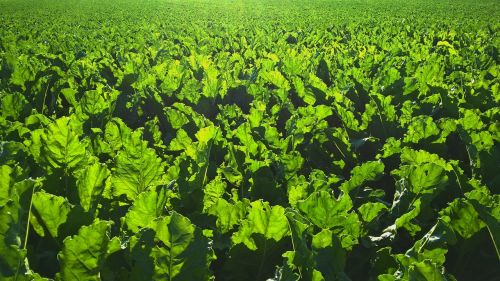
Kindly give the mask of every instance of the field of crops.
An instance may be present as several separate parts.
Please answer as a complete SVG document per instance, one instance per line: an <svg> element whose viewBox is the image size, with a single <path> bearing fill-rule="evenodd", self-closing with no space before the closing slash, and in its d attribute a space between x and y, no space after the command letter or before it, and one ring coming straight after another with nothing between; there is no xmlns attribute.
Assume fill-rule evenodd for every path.
<svg viewBox="0 0 500 281"><path fill-rule="evenodd" d="M500 281L500 99L499 60L500 2L496 0L380 0L249 1L159 0L0 0L0 280L171 280L180 281L217 280L252 281L331 280Z"/></svg>

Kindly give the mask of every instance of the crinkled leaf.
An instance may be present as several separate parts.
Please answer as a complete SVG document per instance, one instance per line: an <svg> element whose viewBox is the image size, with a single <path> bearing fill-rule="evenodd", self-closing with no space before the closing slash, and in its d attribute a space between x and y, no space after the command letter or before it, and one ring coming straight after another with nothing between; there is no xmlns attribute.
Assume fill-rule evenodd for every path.
<svg viewBox="0 0 500 281"><path fill-rule="evenodd" d="M224 198L219 198L208 210L208 214L212 215L216 217L216 225L218 230L222 233L226 233L233 229L235 225L236 225L243 219L246 212L246 204L241 201L239 201L234 204L229 203Z"/></svg>
<svg viewBox="0 0 500 281"><path fill-rule="evenodd" d="M375 180L383 174L385 166L382 162L378 161L370 161L364 163L359 166L355 167L351 172L351 178L346 182L341 185L341 189L345 191L345 192L349 192L354 189L360 186L366 182Z"/></svg>
<svg viewBox="0 0 500 281"><path fill-rule="evenodd" d="M140 193L135 200L132 206L127 213L125 217L125 222L129 230L133 232L137 232L141 228L147 226L154 220L162 215L165 211L165 207L167 200L167 188L159 188L158 191L153 189Z"/></svg>
<svg viewBox="0 0 500 281"><path fill-rule="evenodd" d="M158 186L161 182L161 176L164 172L164 164L152 148L147 148L147 142L141 141L132 151L125 149L118 153L116 161L116 166L112 171L113 194L116 196L125 195L130 200L134 200L137 195L151 187Z"/></svg>
<svg viewBox="0 0 500 281"><path fill-rule="evenodd" d="M284 236L288 234L288 225L284 208L280 206L269 207L269 203L260 201L251 202L251 207L247 219L243 221L239 230L233 234L232 239L234 244L244 243L249 249L254 250L256 249L256 245L252 235L255 234L262 234L265 239L272 239L279 242Z"/></svg>
<svg viewBox="0 0 500 281"><path fill-rule="evenodd" d="M108 249L113 243L110 244L109 232L112 224L110 221L101 221L97 220L92 225L81 227L77 234L64 240L62 249L58 256L61 268L60 272L62 280L101 280L100 274L103 264L108 253Z"/></svg>
<svg viewBox="0 0 500 281"><path fill-rule="evenodd" d="M95 206L95 203L99 201L107 181L106 181L110 174L110 172L104 164L96 163L91 165L84 168L78 176L76 184L77 186L80 204L87 212L91 207Z"/></svg>
<svg viewBox="0 0 500 281"><path fill-rule="evenodd" d="M45 236L44 229L48 230L51 236L55 238L58 237L58 231L60 226L65 223L71 210L71 206L66 198L43 192L35 192L32 200L35 216L31 216L31 221L39 235Z"/></svg>
<svg viewBox="0 0 500 281"><path fill-rule="evenodd" d="M421 140L432 136L439 135L440 132L439 129L430 116L418 116L414 117L408 127L408 130L404 140L407 142L417 143Z"/></svg>
<svg viewBox="0 0 500 281"><path fill-rule="evenodd" d="M313 223L319 227L327 229L336 226L341 226L345 222L348 211L352 208L352 202L350 198L347 194L343 194L339 199L336 199L327 192L325 191L318 191L313 193L306 199L298 202L297 205L298 209L305 214L308 219Z"/></svg>
<svg viewBox="0 0 500 281"><path fill-rule="evenodd" d="M175 212L170 216L161 218L156 221L156 239L162 243L153 249L152 254L155 260L154 280L209 280L211 275L209 267L210 263L213 258L213 252L209 244L209 240L202 234L201 230L192 224L189 219Z"/></svg>
<svg viewBox="0 0 500 281"><path fill-rule="evenodd" d="M472 205L468 201L464 199L456 199L450 203L448 207L440 211L441 217L442 215L444 221L448 223L452 228L457 233L464 238L469 238L471 237L485 226L484 222L479 218L479 215Z"/></svg>
<svg viewBox="0 0 500 281"><path fill-rule="evenodd" d="M388 207L382 203L378 202L369 202L362 205L358 208L358 212L360 213L362 220L366 222L370 222L374 220L382 211L387 210L388 210Z"/></svg>
<svg viewBox="0 0 500 281"><path fill-rule="evenodd" d="M40 164L47 165L52 168L76 168L84 162L86 155L86 145L79 141L79 133L76 128L76 121L68 117L62 117L52 122L48 127L40 136L40 153L37 159Z"/></svg>

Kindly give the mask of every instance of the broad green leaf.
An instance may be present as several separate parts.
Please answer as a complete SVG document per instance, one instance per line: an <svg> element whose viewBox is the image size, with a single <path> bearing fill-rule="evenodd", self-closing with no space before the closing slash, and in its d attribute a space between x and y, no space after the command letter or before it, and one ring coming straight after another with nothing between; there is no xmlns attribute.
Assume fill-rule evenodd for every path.
<svg viewBox="0 0 500 281"><path fill-rule="evenodd" d="M135 200L132 206L129 210L125 216L124 220L129 230L133 232L137 232L140 228L148 226L153 221L157 218L161 216L166 210L167 194L167 188L163 187L162 189L160 186L159 191L153 189L140 193Z"/></svg>
<svg viewBox="0 0 500 281"><path fill-rule="evenodd" d="M170 216L161 218L156 221L156 239L163 243L153 248L152 255L155 259L154 280L211 280L211 273L209 267L210 263L213 258L213 252L209 244L209 240L202 234L201 230L192 224L189 219L175 212Z"/></svg>
<svg viewBox="0 0 500 281"><path fill-rule="evenodd" d="M96 163L91 165L84 168L78 176L76 184L77 186L80 204L84 209L85 211L89 211L98 202L107 182L110 172L104 164Z"/></svg>
<svg viewBox="0 0 500 281"><path fill-rule="evenodd" d="M193 155L193 152L189 152L189 150L193 150L192 144L192 140L189 136L186 131L181 128L177 131L176 136L170 143L169 146L169 150L176 151L187 151L189 155Z"/></svg>
<svg viewBox="0 0 500 281"><path fill-rule="evenodd" d="M20 266L26 254L26 251L22 249L22 245L21 242L23 238L22 233L23 232L18 212L19 205L18 202L10 201L0 205L0 252L2 253L0 256L0 279L15 277L16 271L21 270Z"/></svg>
<svg viewBox="0 0 500 281"><path fill-rule="evenodd" d="M251 203L251 208L247 218L242 222L238 232L234 233L232 237L233 244L243 243L251 250L256 250L257 248L254 238L251 236L254 234L262 234L265 239L272 239L275 241L279 241L288 234L289 230L284 208L280 206L269 207L269 203L260 201L255 201Z"/></svg>
<svg viewBox="0 0 500 281"><path fill-rule="evenodd" d="M315 249L319 249L326 248L333 245L333 235L332 231L327 229L323 229L318 233L314 235L312 241L312 245Z"/></svg>
<svg viewBox="0 0 500 281"><path fill-rule="evenodd" d="M313 274L311 270L314 266L313 253L309 246L308 236L306 231L309 227L309 224L305 218L304 218L297 212L295 210L287 209L286 216L288 220L292 242L294 246L293 251L288 251L283 255L287 260L287 266L298 269L298 271L302 273L301 275L307 280L311 279Z"/></svg>
<svg viewBox="0 0 500 281"><path fill-rule="evenodd" d="M102 94L102 88L96 90L86 91L83 96L79 101L79 105L84 113L90 115L96 115L100 113L101 113L107 109L109 105L104 98Z"/></svg>
<svg viewBox="0 0 500 281"><path fill-rule="evenodd" d="M273 71L265 71L261 72L261 76L265 81L270 83L276 86L276 87L288 90L290 89L290 84L286 78L282 75L282 73L276 70L271 70Z"/></svg>
<svg viewBox="0 0 500 281"><path fill-rule="evenodd" d="M396 219L395 224L397 228L404 228L412 235L414 235L421 230L420 226L411 222L420 214L421 208L421 201L422 200L418 199L410 207L411 209L406 213L402 215L398 218Z"/></svg>
<svg viewBox="0 0 500 281"><path fill-rule="evenodd" d="M217 128L213 126L208 126L210 127L205 127L200 129L195 135L198 140L201 144L205 144L205 145L216 136L218 130Z"/></svg>
<svg viewBox="0 0 500 281"><path fill-rule="evenodd" d="M447 41L440 41L438 42L437 42L436 46L441 47L446 47L450 54L454 55L458 55L458 53L454 47Z"/></svg>
<svg viewBox="0 0 500 281"><path fill-rule="evenodd" d="M24 241L27 222L28 210L26 199L29 192L30 196L36 183L30 179L17 182L12 174L15 170L7 166L0 166L0 185L2 196L8 195L8 198L2 198L6 200L0 201L0 280L15 280L16 273L20 278L29 271L28 264L23 263L27 253L24 247L25 239Z"/></svg>
<svg viewBox="0 0 500 281"><path fill-rule="evenodd" d="M478 213L480 218L483 220L487 227L491 237L493 244L496 249L498 258L500 259L500 195L496 194L490 196L488 188L481 186L476 189L472 191L465 194L468 199L468 202L472 204L472 205Z"/></svg>
<svg viewBox="0 0 500 281"><path fill-rule="evenodd" d="M60 274L62 280L101 280L100 273L102 268L110 246L111 246L109 234L111 228L112 222L108 221L101 221L97 220L92 225L81 227L77 234L64 240L61 252L58 255L61 269Z"/></svg>
<svg viewBox="0 0 500 281"><path fill-rule="evenodd" d="M129 141L132 137L132 131L121 119L117 118L113 118L112 120L106 123L104 136L106 141L110 145L112 149L117 150L121 149L123 145Z"/></svg>
<svg viewBox="0 0 500 281"><path fill-rule="evenodd" d="M169 122L173 129L177 130L178 129L179 129L186 124L189 123L189 120L184 113L174 108L165 108L164 111Z"/></svg>
<svg viewBox="0 0 500 281"><path fill-rule="evenodd" d="M415 243L411 249L407 251L405 255L412 257L420 261L427 259L431 260L438 265L443 266L445 262L447 250L447 247L456 243L456 236L454 232L451 228L447 223L440 219L439 219L437 223L419 240Z"/></svg>
<svg viewBox="0 0 500 281"><path fill-rule="evenodd" d="M293 82L294 88L298 95L300 97L304 100L303 101L309 105L314 105L316 102L316 98L313 92L305 86L303 81L301 78L297 77L293 77Z"/></svg>
<svg viewBox="0 0 500 281"><path fill-rule="evenodd" d="M344 271L346 264L346 251L342 247L338 238L331 230L323 229L312 237L312 246L314 253L314 258L317 270L324 276L325 280L347 280Z"/></svg>
<svg viewBox="0 0 500 281"><path fill-rule="evenodd" d="M480 130L484 127L484 123L481 120L481 113L477 111L468 109L464 109L466 110L463 110L463 117L456 123L458 123L462 126L464 130L469 131Z"/></svg>
<svg viewBox="0 0 500 281"><path fill-rule="evenodd" d="M454 231L464 238L469 238L482 229L485 225L483 221L479 217L479 215L472 205L468 201L464 199L456 199L450 203L448 207L440 211L443 220L451 226Z"/></svg>
<svg viewBox="0 0 500 281"><path fill-rule="evenodd" d="M23 111L29 104L25 97L19 93L14 93L3 96L0 100L0 114L5 117L12 117L13 120L18 120L21 115Z"/></svg>
<svg viewBox="0 0 500 281"><path fill-rule="evenodd" d="M414 165L418 165L426 163L433 163L449 170L448 166L445 160L441 158L436 154L430 153L424 150L415 150L405 147L402 151L400 158L402 163L407 164Z"/></svg>
<svg viewBox="0 0 500 281"><path fill-rule="evenodd" d="M77 130L77 121L68 117L62 117L52 122L40 137L40 152L38 160L40 164L47 164L49 167L57 169L62 168L75 168L83 164L86 157L86 145L79 140L79 133Z"/></svg>
<svg viewBox="0 0 500 281"><path fill-rule="evenodd" d="M439 135L440 132L439 129L430 116L415 116L411 121L408 127L408 130L403 141L408 142L417 143L421 140L434 136Z"/></svg>
<svg viewBox="0 0 500 281"><path fill-rule="evenodd" d="M61 89L61 93L69 104L74 107L78 106L78 102L76 100L76 95L78 92L77 90L70 88L63 88L65 89Z"/></svg>
<svg viewBox="0 0 500 281"><path fill-rule="evenodd" d="M336 199L327 192L325 191L318 191L311 194L308 198L297 203L297 208L304 213L309 220L317 226L326 229L336 226L341 226L345 223L349 211L352 207L352 202L348 194L343 194L340 198Z"/></svg>
<svg viewBox="0 0 500 281"><path fill-rule="evenodd" d="M366 222L370 222L374 220L382 211L387 210L388 210L388 207L382 203L378 202L369 202L362 205L358 208L358 212L360 213L362 220Z"/></svg>
<svg viewBox="0 0 500 281"><path fill-rule="evenodd" d="M203 199L203 210L204 212L210 209L224 194L226 192L227 184L222 178L221 176L217 176L217 177L206 184L203 189L204 196Z"/></svg>
<svg viewBox="0 0 500 281"><path fill-rule="evenodd" d="M53 238L58 238L59 227L67 221L69 214L71 210L71 206L66 198L43 192L37 192L33 194L32 205L33 203L34 214L31 218L31 223L33 224L34 228L40 236L45 236L45 228Z"/></svg>
<svg viewBox="0 0 500 281"><path fill-rule="evenodd" d="M383 174L385 166L381 161L371 161L363 163L359 166L356 166L351 172L351 178L346 182L341 185L341 189L345 191L345 192L349 192L369 181L375 180Z"/></svg>
<svg viewBox="0 0 500 281"><path fill-rule="evenodd" d="M341 243L342 248L351 251L352 247L358 244L358 239L361 233L361 224L358 216L355 212L351 212L344 218L343 226L335 229L335 233L338 237Z"/></svg>
<svg viewBox="0 0 500 281"><path fill-rule="evenodd" d="M238 127L235 131L235 135L240 141L241 145L243 145L245 150L247 151L252 155L254 155L258 153L259 145L254 139L252 135L252 132L249 123L244 123Z"/></svg>
<svg viewBox="0 0 500 281"><path fill-rule="evenodd" d="M433 163L428 163L417 166L411 167L408 176L411 187L411 191L416 194L427 193L434 193L436 188L444 186L447 182L448 178L443 168Z"/></svg>
<svg viewBox="0 0 500 281"><path fill-rule="evenodd" d="M216 217L216 225L218 230L223 234L228 232L234 228L244 217L246 213L246 205L243 201L239 201L234 204L229 203L224 198L220 198L208 209L207 213Z"/></svg>
<svg viewBox="0 0 500 281"><path fill-rule="evenodd" d="M116 166L112 170L112 176L113 194L116 196L125 195L129 200L133 200L142 192L151 187L154 187L161 184L161 177L164 173L164 164L153 149L147 147L147 143L144 141L138 141L135 146L129 148L128 146L119 152L116 159Z"/></svg>
<svg viewBox="0 0 500 281"><path fill-rule="evenodd" d="M422 281L426 281L430 280L437 281L447 281L446 277L443 275L441 267L440 267L430 260L423 260L425 261L415 263L410 266L409 271L409 277L408 275L409 280Z"/></svg>

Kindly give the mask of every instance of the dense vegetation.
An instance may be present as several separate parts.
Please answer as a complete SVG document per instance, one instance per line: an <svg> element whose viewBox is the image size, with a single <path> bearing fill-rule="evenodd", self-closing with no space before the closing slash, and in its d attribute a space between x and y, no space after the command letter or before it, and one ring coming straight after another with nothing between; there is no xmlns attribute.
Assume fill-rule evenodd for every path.
<svg viewBox="0 0 500 281"><path fill-rule="evenodd" d="M256 1L78 0L56 1L0 0L0 280L242 280L496 280L500 274L500 102L498 57L499 1L304 1Z"/></svg>

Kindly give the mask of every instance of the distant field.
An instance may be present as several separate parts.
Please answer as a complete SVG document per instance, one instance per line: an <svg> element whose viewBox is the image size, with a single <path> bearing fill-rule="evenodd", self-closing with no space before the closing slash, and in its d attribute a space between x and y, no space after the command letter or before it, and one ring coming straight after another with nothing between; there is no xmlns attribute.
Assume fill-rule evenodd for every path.
<svg viewBox="0 0 500 281"><path fill-rule="evenodd" d="M261 281L323 280L494 281L500 277L500 160L499 1L374 1L244 1L80 0L58 1L0 0L0 280L183 280Z"/></svg>

